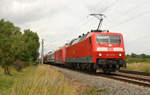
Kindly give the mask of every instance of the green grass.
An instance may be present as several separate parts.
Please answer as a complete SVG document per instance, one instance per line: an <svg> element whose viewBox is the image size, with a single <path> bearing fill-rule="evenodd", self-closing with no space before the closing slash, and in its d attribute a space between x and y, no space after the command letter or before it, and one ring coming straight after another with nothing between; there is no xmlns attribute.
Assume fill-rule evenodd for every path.
<svg viewBox="0 0 150 95"><path fill-rule="evenodd" d="M33 71L36 67L35 66L27 67L25 70L24 68L22 72L17 72L13 67L9 67L10 71L11 71L11 75L5 75L3 71L3 67L2 69L0 65L0 94L4 95L2 94L6 95L4 93L8 92L15 82L15 81L20 79L21 78L22 78L26 75L31 71L31 67Z"/></svg>
<svg viewBox="0 0 150 95"><path fill-rule="evenodd" d="M12 86L13 82L13 80L8 80L10 79L6 80L0 80L0 91L7 89L8 89Z"/></svg>
<svg viewBox="0 0 150 95"><path fill-rule="evenodd" d="M8 75L4 75L3 69L0 67L0 92L4 91L2 90L7 90L12 86L14 81L13 82L13 77Z"/></svg>
<svg viewBox="0 0 150 95"><path fill-rule="evenodd" d="M130 70L137 71L146 72L150 72L150 57L146 57L136 56L137 57L126 56L127 68L124 70ZM123 67L123 69L124 69L124 68Z"/></svg>
<svg viewBox="0 0 150 95"><path fill-rule="evenodd" d="M142 62L137 63L127 64L127 68L123 70L130 70L144 72L150 72L150 63Z"/></svg>
<svg viewBox="0 0 150 95"><path fill-rule="evenodd" d="M2 68L0 68L0 95L100 95L101 92L105 92L105 89L94 87L89 86L82 83L71 80L64 76L64 74L60 72L48 65L39 65L37 66L31 66L26 68L21 71L23 72L16 72L12 67L11 70L11 76L5 75L4 76Z"/></svg>

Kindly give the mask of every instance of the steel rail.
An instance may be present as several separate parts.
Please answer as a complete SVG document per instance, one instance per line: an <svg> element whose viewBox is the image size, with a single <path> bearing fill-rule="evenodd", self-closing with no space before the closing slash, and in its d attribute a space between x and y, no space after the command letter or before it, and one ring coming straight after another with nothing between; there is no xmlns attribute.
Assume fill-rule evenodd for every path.
<svg viewBox="0 0 150 95"><path fill-rule="evenodd" d="M118 71L122 73L133 74L146 76L150 76L150 73L146 72L141 72L135 71L123 70Z"/></svg>
<svg viewBox="0 0 150 95"><path fill-rule="evenodd" d="M136 85L147 87L150 87L150 84L136 81L132 80L125 79L112 76L100 75L103 77L107 78L121 81L129 83Z"/></svg>
<svg viewBox="0 0 150 95"><path fill-rule="evenodd" d="M141 81L149 82L150 84L150 79L143 78L132 76L124 75L120 74L116 74L114 75L119 76L127 78L133 79Z"/></svg>

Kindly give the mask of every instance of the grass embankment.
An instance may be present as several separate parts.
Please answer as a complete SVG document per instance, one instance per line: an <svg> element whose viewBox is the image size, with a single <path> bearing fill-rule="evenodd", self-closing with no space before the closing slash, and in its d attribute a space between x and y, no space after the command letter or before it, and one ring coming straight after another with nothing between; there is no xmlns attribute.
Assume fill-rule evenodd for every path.
<svg viewBox="0 0 150 95"><path fill-rule="evenodd" d="M25 69L20 73L19 71L19 73L15 71L12 72L12 76L8 76L4 75L1 73L2 77L0 80L0 94L9 95L101 95L98 93L103 92L103 89L98 89L95 87L90 87L84 84L81 84L77 82L75 82L63 76L65 75L55 69L47 65L40 65L36 67L35 66L29 67Z"/></svg>
<svg viewBox="0 0 150 95"><path fill-rule="evenodd" d="M128 62L127 67L125 70L130 70L144 72L150 72L150 63L142 62L138 62L140 63L131 63L129 64Z"/></svg>
<svg viewBox="0 0 150 95"><path fill-rule="evenodd" d="M127 56L126 59L127 64L127 68L124 70L130 70L144 72L150 72L150 58L149 57L145 58L147 57L144 58L139 56L135 57L133 57Z"/></svg>
<svg viewBox="0 0 150 95"><path fill-rule="evenodd" d="M27 68L22 70L22 72L18 72L12 67L9 68L11 72L11 75L5 75L3 70L0 65L0 95L2 94L3 95L8 95L6 94L10 95L7 93L10 92L10 88L17 82L15 81L18 81L22 79L31 72L33 72L34 71L36 67L34 66L27 67Z"/></svg>

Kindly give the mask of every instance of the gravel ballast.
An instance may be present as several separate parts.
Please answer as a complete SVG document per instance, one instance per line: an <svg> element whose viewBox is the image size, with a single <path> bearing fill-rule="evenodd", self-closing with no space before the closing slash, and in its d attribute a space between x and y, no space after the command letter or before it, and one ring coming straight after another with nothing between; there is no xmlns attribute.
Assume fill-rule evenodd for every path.
<svg viewBox="0 0 150 95"><path fill-rule="evenodd" d="M111 79L106 78L99 76L92 75L76 71L67 69L65 68L53 66L52 67L60 71L65 75L71 79L74 79L80 82L82 82L88 84L92 86L96 86L101 88L106 89L106 93L103 95L150 95L150 88L139 86L123 82Z"/></svg>

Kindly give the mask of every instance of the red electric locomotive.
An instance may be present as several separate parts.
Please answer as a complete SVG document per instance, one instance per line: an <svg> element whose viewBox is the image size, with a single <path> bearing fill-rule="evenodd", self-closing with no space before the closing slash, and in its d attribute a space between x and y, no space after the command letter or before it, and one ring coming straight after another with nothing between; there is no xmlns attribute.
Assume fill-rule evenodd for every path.
<svg viewBox="0 0 150 95"><path fill-rule="evenodd" d="M105 72L113 72L117 70L119 70L120 67L124 67L126 66L125 61L125 52L123 38L122 34L118 33L104 32L97 30L89 33L85 34L70 42L69 46L66 49L66 64L72 64L72 67L80 69L85 69L91 71L96 71L97 69L101 69Z"/></svg>

